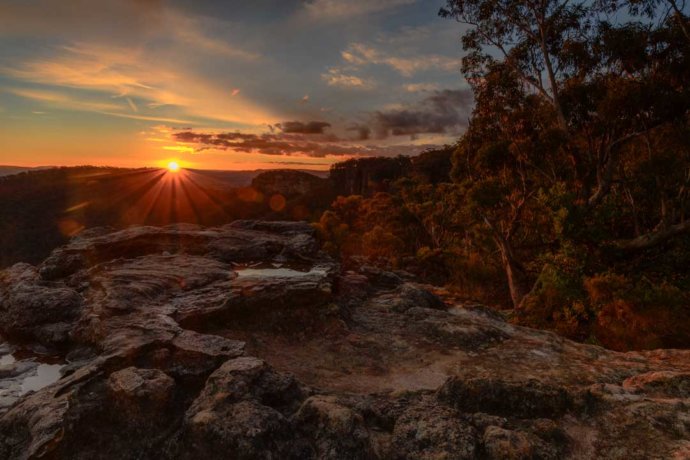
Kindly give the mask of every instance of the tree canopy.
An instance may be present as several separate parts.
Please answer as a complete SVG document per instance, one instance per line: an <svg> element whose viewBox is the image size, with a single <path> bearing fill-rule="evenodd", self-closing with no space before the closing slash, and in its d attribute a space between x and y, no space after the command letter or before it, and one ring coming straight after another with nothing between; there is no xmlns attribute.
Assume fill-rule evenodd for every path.
<svg viewBox="0 0 690 460"><path fill-rule="evenodd" d="M386 176L387 201L403 207L405 220L424 236L412 239L398 229L400 210L394 212L398 223L370 234L380 239L387 233L405 244L381 244L376 257L393 250L414 261L413 268L426 276L436 268L450 286L471 296L513 308L516 322L552 329L581 340L594 340L614 348L690 345L690 324L690 199L690 35L685 2L674 0L526 0L448 0L439 15L464 23L461 43L464 53L462 72L473 91L475 104L467 130L453 147L424 154ZM444 153L451 157L451 175L443 175ZM352 167L334 167L338 174L353 174ZM375 222L382 222L389 207L382 206ZM360 224L363 232L371 232L376 223ZM350 240L361 231L348 224ZM358 206L374 206L365 197Z"/></svg>

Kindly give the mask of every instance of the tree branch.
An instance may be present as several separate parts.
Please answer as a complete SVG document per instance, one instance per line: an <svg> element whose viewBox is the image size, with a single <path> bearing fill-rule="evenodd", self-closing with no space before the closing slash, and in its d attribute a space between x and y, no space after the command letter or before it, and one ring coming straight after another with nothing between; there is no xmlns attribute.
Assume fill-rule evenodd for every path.
<svg viewBox="0 0 690 460"><path fill-rule="evenodd" d="M633 239L627 240L619 240L613 243L614 247L626 251L637 251L651 248L660 244L676 236L690 232L690 220L673 225L668 226L660 230L651 232Z"/></svg>

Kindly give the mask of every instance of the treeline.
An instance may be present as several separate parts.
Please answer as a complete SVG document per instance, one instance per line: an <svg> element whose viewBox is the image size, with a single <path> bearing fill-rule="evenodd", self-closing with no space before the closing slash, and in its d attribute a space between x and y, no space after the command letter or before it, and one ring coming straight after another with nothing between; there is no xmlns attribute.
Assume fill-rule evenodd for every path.
<svg viewBox="0 0 690 460"><path fill-rule="evenodd" d="M684 6L672 0L640 0L599 2L478 0L449 0L440 14L468 25L462 37L464 74L473 89L476 104L467 131L454 146L413 159L376 160L372 171L356 167L357 161L334 166L333 177L343 190L359 195L338 199L318 225L328 248L350 256L362 256L383 264L409 269L446 282L468 296L514 309L514 321L619 349L690 346L690 126L690 27ZM428 172L420 173L414 162L429 163Z"/></svg>

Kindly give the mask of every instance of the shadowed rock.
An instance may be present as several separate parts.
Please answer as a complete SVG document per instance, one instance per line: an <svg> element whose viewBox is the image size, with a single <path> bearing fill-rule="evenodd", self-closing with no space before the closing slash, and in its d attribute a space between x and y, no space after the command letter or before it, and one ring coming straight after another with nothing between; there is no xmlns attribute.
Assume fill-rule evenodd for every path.
<svg viewBox="0 0 690 460"><path fill-rule="evenodd" d="M524 418L531 418L555 416L560 416L573 406L572 397L565 388L547 385L535 380L519 381L505 381L496 379L468 378L451 378L439 389L438 398L447 404L465 412L483 412L491 414Z"/></svg>
<svg viewBox="0 0 690 460"><path fill-rule="evenodd" d="M65 286L52 286L41 281L35 268L26 264L18 264L0 273L0 329L5 336L51 344L61 344L67 340L67 336L71 328L71 322L77 318L82 304L82 297L74 290Z"/></svg>
<svg viewBox="0 0 690 460"><path fill-rule="evenodd" d="M344 453L351 459L368 459L377 457L373 448L369 431L366 426L362 415L348 407L340 404L335 396L316 395L307 399L294 416L294 423L307 439L310 439L308 455L313 458L334 460L342 458Z"/></svg>
<svg viewBox="0 0 690 460"><path fill-rule="evenodd" d="M397 420L393 432L393 459L429 459L442 458L451 460L460 460L473 459L479 457L478 444L478 436L475 428L467 421L462 419L459 413L447 407L430 404L411 405Z"/></svg>

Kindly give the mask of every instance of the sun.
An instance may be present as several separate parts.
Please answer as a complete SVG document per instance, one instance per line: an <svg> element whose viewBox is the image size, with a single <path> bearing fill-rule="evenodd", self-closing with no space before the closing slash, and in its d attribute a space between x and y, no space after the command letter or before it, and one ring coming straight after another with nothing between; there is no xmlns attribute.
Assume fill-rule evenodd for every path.
<svg viewBox="0 0 690 460"><path fill-rule="evenodd" d="M180 170L180 166L178 162L174 161L170 161L167 165L167 169L171 172L177 172Z"/></svg>

